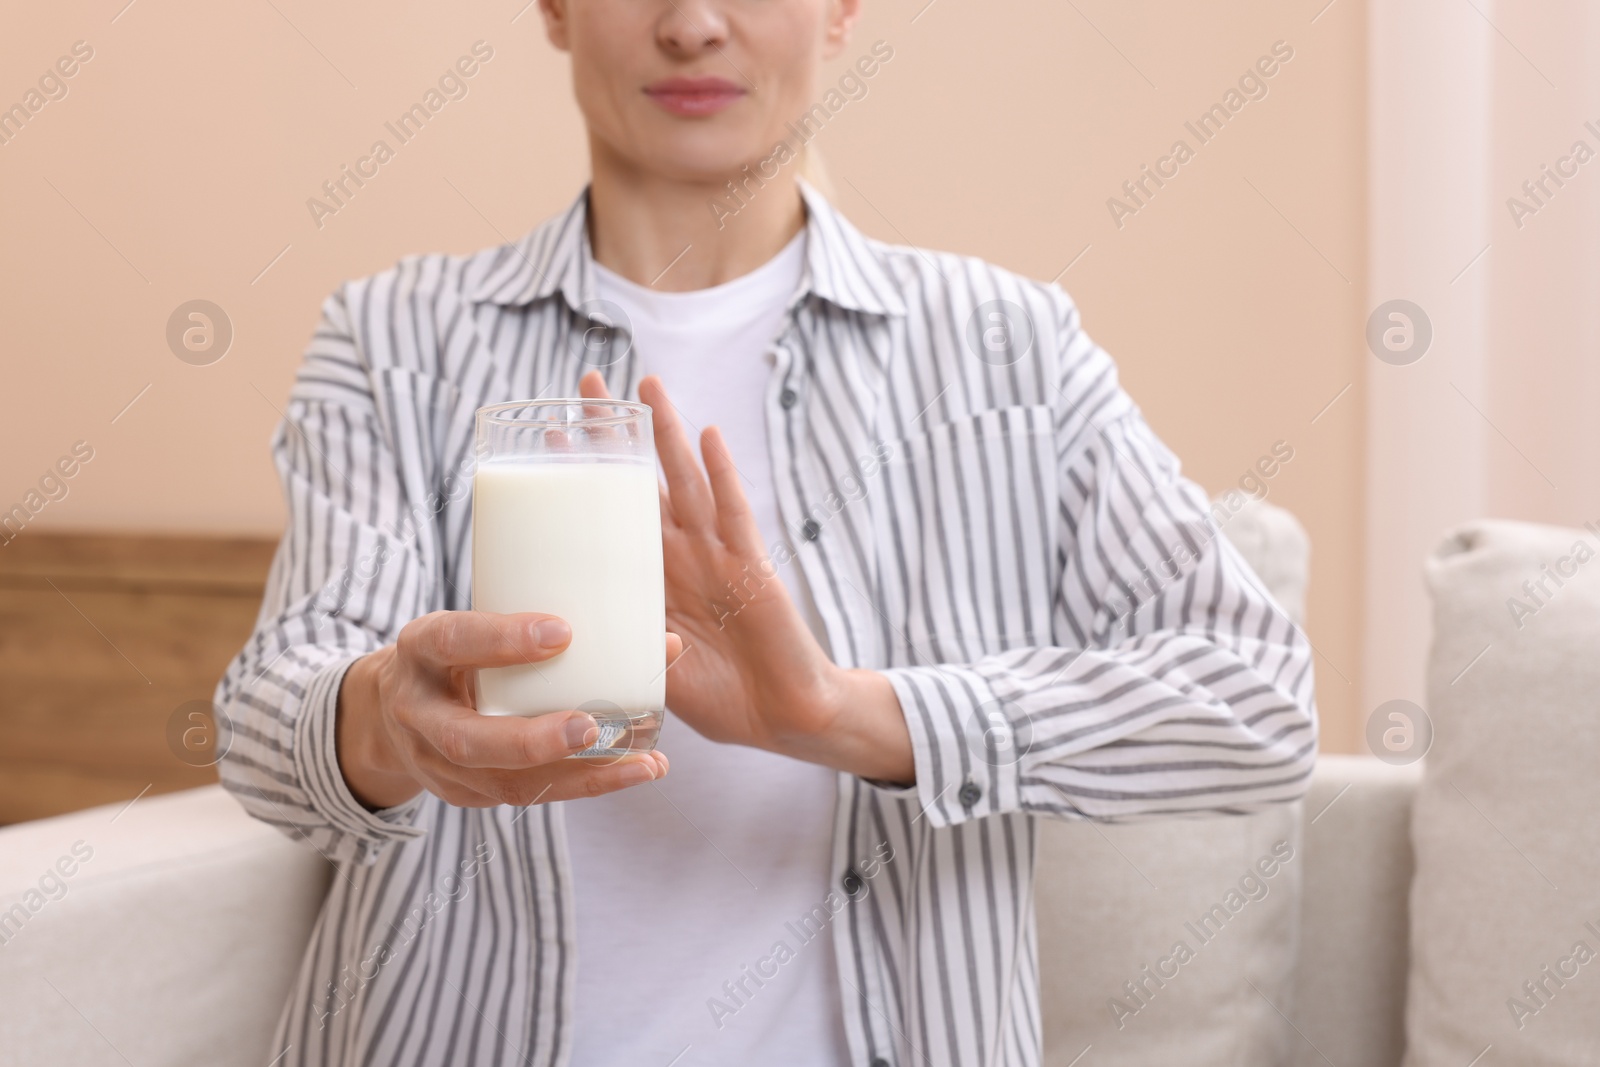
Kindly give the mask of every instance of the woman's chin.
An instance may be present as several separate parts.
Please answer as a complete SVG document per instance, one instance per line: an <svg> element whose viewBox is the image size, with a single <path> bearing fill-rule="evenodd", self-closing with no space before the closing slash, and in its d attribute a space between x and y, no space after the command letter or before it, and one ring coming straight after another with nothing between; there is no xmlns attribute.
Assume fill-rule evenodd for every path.
<svg viewBox="0 0 1600 1067"><path fill-rule="evenodd" d="M744 138L735 146L719 139L714 142L702 137L685 137L659 143L650 151L637 154L629 162L637 172L680 183L723 187L730 181L740 181L748 169L753 174L762 162L772 155L772 145L767 143L753 146ZM769 163L765 172L770 176L773 168Z"/></svg>

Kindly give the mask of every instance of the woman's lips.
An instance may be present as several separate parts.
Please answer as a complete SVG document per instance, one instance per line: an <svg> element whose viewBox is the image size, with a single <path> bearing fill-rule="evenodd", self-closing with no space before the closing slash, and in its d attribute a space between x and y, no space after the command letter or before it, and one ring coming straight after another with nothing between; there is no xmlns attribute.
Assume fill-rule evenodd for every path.
<svg viewBox="0 0 1600 1067"><path fill-rule="evenodd" d="M645 94L670 113L686 116L703 116L717 113L735 102L745 94L745 90L733 82L717 77L697 78L669 78L645 87Z"/></svg>

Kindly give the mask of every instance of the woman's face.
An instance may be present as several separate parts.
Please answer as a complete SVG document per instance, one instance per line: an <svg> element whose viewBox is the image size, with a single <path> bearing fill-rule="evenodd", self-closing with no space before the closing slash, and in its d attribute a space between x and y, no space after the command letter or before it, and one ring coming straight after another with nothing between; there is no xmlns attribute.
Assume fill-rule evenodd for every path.
<svg viewBox="0 0 1600 1067"><path fill-rule="evenodd" d="M572 56L575 94L596 151L636 171L678 180L722 182L746 165L768 158L780 141L791 137L787 125L816 103L821 61L839 54L859 10L859 0L540 0L551 42Z"/></svg>

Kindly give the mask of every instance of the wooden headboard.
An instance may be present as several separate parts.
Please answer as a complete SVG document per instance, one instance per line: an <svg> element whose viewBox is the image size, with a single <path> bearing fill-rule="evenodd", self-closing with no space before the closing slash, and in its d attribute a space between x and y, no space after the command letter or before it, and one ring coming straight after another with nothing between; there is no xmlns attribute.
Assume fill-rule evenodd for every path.
<svg viewBox="0 0 1600 1067"><path fill-rule="evenodd" d="M194 744L210 735L190 714L208 701L223 671L252 630L276 541L260 539L24 532L0 547L0 756L0 825L216 782L216 770Z"/></svg>

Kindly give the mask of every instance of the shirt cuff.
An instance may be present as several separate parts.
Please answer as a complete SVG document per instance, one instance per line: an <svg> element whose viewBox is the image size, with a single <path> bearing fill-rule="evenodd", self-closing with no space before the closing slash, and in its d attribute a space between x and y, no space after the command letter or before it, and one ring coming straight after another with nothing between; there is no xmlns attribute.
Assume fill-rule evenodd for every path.
<svg viewBox="0 0 1600 1067"><path fill-rule="evenodd" d="M887 796L904 798L914 790L916 800L933 827L953 826L974 818L1021 810L1020 790L1021 764L1027 752L1028 720L1016 704L998 698L991 682L973 666L941 665L885 669L880 672L890 681L899 700L911 738L916 781L911 787L862 779Z"/></svg>
<svg viewBox="0 0 1600 1067"><path fill-rule="evenodd" d="M345 672L360 657L354 656L326 667L309 679L294 728L293 761L295 773L313 807L336 833L355 839L355 849L336 848L336 853L353 855L355 862L370 865L389 842L420 837L426 832L413 824L422 799L422 793L397 806L371 811L353 796L339 767L336 742L338 696Z"/></svg>

